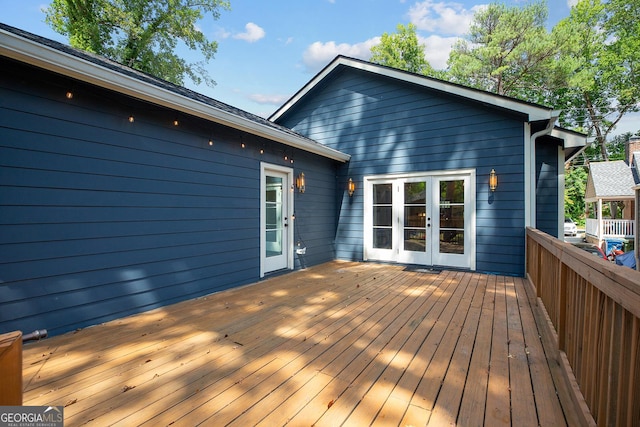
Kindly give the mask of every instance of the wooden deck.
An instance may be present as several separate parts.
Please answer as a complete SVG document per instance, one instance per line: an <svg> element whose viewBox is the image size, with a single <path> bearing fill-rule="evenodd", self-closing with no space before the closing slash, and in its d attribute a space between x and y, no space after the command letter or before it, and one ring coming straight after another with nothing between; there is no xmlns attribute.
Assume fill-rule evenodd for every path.
<svg viewBox="0 0 640 427"><path fill-rule="evenodd" d="M486 425L553 426L576 425L576 415L561 387L554 387L552 372L558 364L545 355L523 279L455 271L431 272L406 271L404 267L366 263L333 262L244 287L140 314L24 346L24 405L64 405L65 425L176 426L212 425L317 426L342 425L463 426Z"/></svg>

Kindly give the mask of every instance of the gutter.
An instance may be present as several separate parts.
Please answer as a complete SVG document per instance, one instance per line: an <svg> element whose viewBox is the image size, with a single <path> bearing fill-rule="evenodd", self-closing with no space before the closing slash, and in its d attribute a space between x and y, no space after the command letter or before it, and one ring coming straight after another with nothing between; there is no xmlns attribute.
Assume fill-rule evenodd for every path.
<svg viewBox="0 0 640 427"><path fill-rule="evenodd" d="M536 217L536 210L537 206L536 201L536 196L535 185L536 179L535 172L536 160L535 151L537 138L546 135L550 135L561 112L561 110L552 110L548 119L547 126L543 129L531 135L529 139L529 154L528 152L529 162L525 162L525 171L527 178L525 186L525 204L528 204L528 208L525 213L525 226L529 226L535 228L537 218ZM529 121L529 126L532 124Z"/></svg>

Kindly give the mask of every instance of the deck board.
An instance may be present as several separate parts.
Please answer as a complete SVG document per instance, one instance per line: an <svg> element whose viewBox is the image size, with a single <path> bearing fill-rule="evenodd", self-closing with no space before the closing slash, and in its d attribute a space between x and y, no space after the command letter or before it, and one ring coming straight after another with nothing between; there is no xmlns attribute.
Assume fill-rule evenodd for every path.
<svg viewBox="0 0 640 427"><path fill-rule="evenodd" d="M313 425L322 426L345 425L498 425L516 420L522 425L565 425L575 419L575 410L557 393L552 374L554 361L544 351L523 279L446 270L438 274L412 271L401 266L337 261L262 281L248 286L192 300L26 345L23 353L24 405L65 405L65 426L90 425L185 425Z"/></svg>

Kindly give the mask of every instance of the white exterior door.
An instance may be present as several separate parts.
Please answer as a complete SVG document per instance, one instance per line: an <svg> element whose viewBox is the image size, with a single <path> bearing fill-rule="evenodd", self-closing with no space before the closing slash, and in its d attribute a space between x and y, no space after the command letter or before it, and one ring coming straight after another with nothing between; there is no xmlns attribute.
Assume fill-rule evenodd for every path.
<svg viewBox="0 0 640 427"><path fill-rule="evenodd" d="M261 170L261 275L274 271L293 268L293 224L291 218L291 212L293 212L293 198L290 190L293 171L289 168L280 167L273 165L262 164Z"/></svg>
<svg viewBox="0 0 640 427"><path fill-rule="evenodd" d="M400 176L374 176L365 178L364 259L397 262L407 264L432 265L459 267L475 269L475 234L474 193L475 183L473 171L461 173L415 174Z"/></svg>

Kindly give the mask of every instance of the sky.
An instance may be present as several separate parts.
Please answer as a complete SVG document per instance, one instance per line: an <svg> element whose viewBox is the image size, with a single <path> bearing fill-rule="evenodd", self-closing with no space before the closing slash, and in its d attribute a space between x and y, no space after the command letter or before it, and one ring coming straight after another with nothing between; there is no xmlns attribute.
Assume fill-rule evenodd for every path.
<svg viewBox="0 0 640 427"><path fill-rule="evenodd" d="M338 54L367 60L370 56L370 48L378 43L382 33L394 33L398 24L416 24L419 41L426 46L425 56L434 68L443 70L453 43L467 32L474 13L491 1L466 0L230 0L231 10L223 10L218 20L208 17L197 24L208 39L217 41L219 45L215 58L207 64L207 70L216 83L215 88L186 82L187 87L210 97L266 118L300 89ZM0 0L0 5L4 5L0 22L68 44L67 38L54 32L44 21L43 9L50 3L45 0ZM570 7L578 0L547 0L549 11L548 28L569 15ZM618 126L616 133L639 130L640 126L636 115ZM196 62L202 59L198 54L185 48L178 53L190 62ZM504 2L512 6L528 4L528 0L513 0Z"/></svg>

